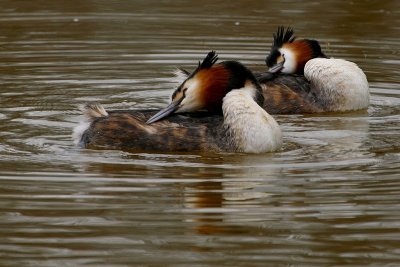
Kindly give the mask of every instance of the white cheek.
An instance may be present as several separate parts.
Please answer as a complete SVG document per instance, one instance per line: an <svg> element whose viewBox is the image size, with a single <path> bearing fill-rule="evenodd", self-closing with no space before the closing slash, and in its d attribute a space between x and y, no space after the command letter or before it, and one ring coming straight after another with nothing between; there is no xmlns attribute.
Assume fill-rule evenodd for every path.
<svg viewBox="0 0 400 267"><path fill-rule="evenodd" d="M198 110L202 107L201 106L197 98L195 97L190 96L186 96L184 100L181 102L180 106L177 110L176 112L178 113L187 112L193 112Z"/></svg>
<svg viewBox="0 0 400 267"><path fill-rule="evenodd" d="M285 62L283 68L281 72L291 74L291 73L295 73L296 69L296 58L294 53L288 49L282 48L279 50L284 57L285 58Z"/></svg>
<svg viewBox="0 0 400 267"><path fill-rule="evenodd" d="M200 90L198 81L194 80L186 84L188 86L186 91L185 94L185 98L184 98L176 112L178 113L187 112L192 112L197 111L203 108L203 106L200 100Z"/></svg>

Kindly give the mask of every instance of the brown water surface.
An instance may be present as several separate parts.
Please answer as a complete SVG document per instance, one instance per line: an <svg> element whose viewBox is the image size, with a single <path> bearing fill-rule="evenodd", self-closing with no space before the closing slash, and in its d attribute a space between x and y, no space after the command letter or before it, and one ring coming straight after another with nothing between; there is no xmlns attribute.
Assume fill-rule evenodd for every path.
<svg viewBox="0 0 400 267"><path fill-rule="evenodd" d="M274 266L399 266L400 261L400 1L394 1L249 1L113 1L28 1L0 0L0 266ZM284 135L284 148L281 152L258 155L234 154L159 154L82 150L72 144L71 131L78 121L80 114L76 106L87 101L99 101L109 109L159 108L165 106L173 88L171 73L177 65L190 69L211 49L219 52L221 60L238 59L254 70L265 70L264 59L272 40L272 34L280 24L294 26L297 36L319 39L327 55L356 62L367 73L371 90L371 105L367 111L344 114L278 116Z"/></svg>

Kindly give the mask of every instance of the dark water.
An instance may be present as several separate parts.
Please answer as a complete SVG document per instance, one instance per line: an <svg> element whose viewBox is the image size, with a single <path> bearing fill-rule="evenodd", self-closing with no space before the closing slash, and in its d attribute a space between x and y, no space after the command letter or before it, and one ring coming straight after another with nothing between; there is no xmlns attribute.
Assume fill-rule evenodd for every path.
<svg viewBox="0 0 400 267"><path fill-rule="evenodd" d="M400 1L330 1L301 3L297 1L153 1L26 1L0 0L0 266L338 266L400 266ZM258 155L234 154L153 154L82 150L72 146L71 131L80 117L76 106L87 101L99 101L109 109L159 108L165 105L173 88L171 71L177 66L192 68L211 49L218 51L222 60L238 59L254 70L264 70L263 61L277 25L293 25L298 36L319 39L326 54L356 62L367 73L371 90L371 105L368 111L334 115L278 116L284 135L284 148L281 152Z"/></svg>

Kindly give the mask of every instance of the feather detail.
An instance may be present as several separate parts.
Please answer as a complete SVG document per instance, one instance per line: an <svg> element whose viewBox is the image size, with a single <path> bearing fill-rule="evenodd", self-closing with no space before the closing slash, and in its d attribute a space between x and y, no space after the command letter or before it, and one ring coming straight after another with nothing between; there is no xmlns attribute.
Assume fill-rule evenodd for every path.
<svg viewBox="0 0 400 267"><path fill-rule="evenodd" d="M190 75L190 72L182 68L178 68L173 71L174 77L170 80L173 82L177 84L177 86L181 85Z"/></svg>
<svg viewBox="0 0 400 267"><path fill-rule="evenodd" d="M215 51L210 51L207 55L199 65L199 69L210 68L215 64L218 59L218 56Z"/></svg>
<svg viewBox="0 0 400 267"><path fill-rule="evenodd" d="M311 85L314 89L314 93L317 98L321 100L325 111L346 111L364 109L368 107L369 103L369 85L365 74L355 63L341 59L314 58L306 63L304 73L305 77L309 80Z"/></svg>
<svg viewBox="0 0 400 267"><path fill-rule="evenodd" d="M208 69L212 67L216 62L218 60L218 56L215 51L210 51L205 58L200 62L199 60L199 64L195 71L189 76L192 77L198 72L201 70Z"/></svg>
<svg viewBox="0 0 400 267"><path fill-rule="evenodd" d="M266 111L257 104L254 100L255 95L258 89L252 83L247 83L243 88L231 91L225 97L223 103L224 126L225 126L228 136L232 138L233 146L236 147L236 151L248 153L260 153L276 151L282 146L282 135L280 127L273 117L269 115Z"/></svg>
<svg viewBox="0 0 400 267"><path fill-rule="evenodd" d="M87 103L79 107L79 108L82 112L86 120L90 122L97 118L109 116L107 112L101 104L97 103Z"/></svg>
<svg viewBox="0 0 400 267"><path fill-rule="evenodd" d="M283 47L281 46L285 43L290 43L294 41L296 37L294 36L294 32L292 28L290 27L286 28L286 31L284 26L279 26L277 32L273 34L273 40L274 38L273 45L273 46L278 47Z"/></svg>
<svg viewBox="0 0 400 267"><path fill-rule="evenodd" d="M223 65L219 64L209 69L201 71L197 73L196 77L200 82L201 86L201 90L199 96L204 104L207 110L213 113L220 113L222 105L222 100L228 91L228 81L230 77L229 72Z"/></svg>
<svg viewBox="0 0 400 267"><path fill-rule="evenodd" d="M293 36L294 32L292 28L288 27L286 30L284 26L279 26L277 32L273 34L273 44L270 51L265 60L267 67L271 67L278 63L278 59L281 55L280 49L284 44L288 44L292 43L295 39L297 37Z"/></svg>

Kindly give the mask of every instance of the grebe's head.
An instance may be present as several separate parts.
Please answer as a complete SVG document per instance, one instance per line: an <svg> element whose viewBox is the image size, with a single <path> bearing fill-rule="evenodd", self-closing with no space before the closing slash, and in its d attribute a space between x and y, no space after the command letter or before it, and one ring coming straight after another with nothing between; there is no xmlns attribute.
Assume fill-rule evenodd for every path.
<svg viewBox="0 0 400 267"><path fill-rule="evenodd" d="M273 73L279 72L291 74L303 74L305 65L310 59L318 57L326 57L321 50L319 43L315 40L304 39L300 40L296 40L293 29L289 27L286 30L283 26L279 26L277 32L273 34L274 41L270 53L266 59L266 63L269 68L269 71Z"/></svg>
<svg viewBox="0 0 400 267"><path fill-rule="evenodd" d="M207 55L199 64L195 71L191 73L181 70L183 76L187 75L187 78L178 87L173 93L171 98L171 102L167 107L156 114L147 121L148 124L159 120L173 113L194 112L204 110L213 113L220 113L222 110L222 102L225 95L233 89L238 89L243 87L249 81L255 85L257 89L261 90L253 74L244 66L240 63L235 61L226 61L216 64L218 57L215 51L211 51ZM258 99L263 96L257 95ZM257 101L262 103L263 99Z"/></svg>

